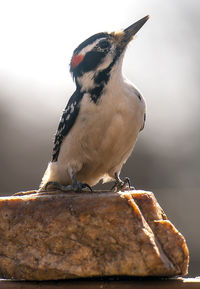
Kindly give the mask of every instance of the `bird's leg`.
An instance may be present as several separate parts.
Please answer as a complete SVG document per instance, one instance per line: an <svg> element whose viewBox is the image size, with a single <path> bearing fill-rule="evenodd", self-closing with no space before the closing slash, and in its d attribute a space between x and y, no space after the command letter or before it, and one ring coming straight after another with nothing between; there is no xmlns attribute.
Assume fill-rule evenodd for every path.
<svg viewBox="0 0 200 289"><path fill-rule="evenodd" d="M130 180L127 176L124 180L121 180L119 176L119 172L117 173L115 173L115 179L116 181L113 187L112 188L113 191L120 191L131 190L129 189L133 190L136 189L130 185Z"/></svg>
<svg viewBox="0 0 200 289"><path fill-rule="evenodd" d="M88 188L92 193L92 189L88 184L84 183L78 182L75 177L73 173L72 176L72 185L65 185L67 186L57 183L59 182L55 182L51 181L46 184L45 189L46 191L49 185L54 185L52 186L56 189L60 189L59 190L67 192L72 191L79 192L86 188Z"/></svg>

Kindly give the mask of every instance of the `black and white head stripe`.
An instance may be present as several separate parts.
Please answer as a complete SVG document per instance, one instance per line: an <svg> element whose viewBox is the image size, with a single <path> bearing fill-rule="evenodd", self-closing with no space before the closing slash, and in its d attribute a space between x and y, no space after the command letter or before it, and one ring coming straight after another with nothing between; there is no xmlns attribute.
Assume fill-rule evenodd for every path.
<svg viewBox="0 0 200 289"><path fill-rule="evenodd" d="M106 56L111 55L112 53L112 58L114 58L114 54L116 47L115 43L113 41L113 37L111 34L107 33L99 33L92 36L79 45L74 51L70 65L70 70L72 73L74 78L80 77L85 73L92 71L95 73L97 68L99 68L100 70L100 65L102 66L101 69L102 69L106 68L111 63L106 63ZM104 65L103 67L102 65L103 63Z"/></svg>
<svg viewBox="0 0 200 289"><path fill-rule="evenodd" d="M83 42L74 50L73 54L77 54L81 52L80 51L89 45L93 44L96 40L100 40L100 39L109 37L109 34L105 32L106 33L101 32L103 33L98 33L90 37Z"/></svg>

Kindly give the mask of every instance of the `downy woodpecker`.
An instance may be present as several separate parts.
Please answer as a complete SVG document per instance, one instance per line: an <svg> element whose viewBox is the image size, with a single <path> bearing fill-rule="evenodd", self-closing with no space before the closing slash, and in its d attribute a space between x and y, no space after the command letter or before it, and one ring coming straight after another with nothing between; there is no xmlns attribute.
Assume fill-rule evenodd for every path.
<svg viewBox="0 0 200 289"><path fill-rule="evenodd" d="M61 118L55 138L52 158L43 177L40 187L40 191L53 187L67 191L72 190L78 191L86 187L95 186L101 179L104 182L115 180L116 184L115 188L122 189L127 186L128 180L122 181L119 176L121 168L130 155L136 142L139 131L143 130L145 119L145 103L140 93L122 74L122 64L127 45L138 31L145 23L150 16L146 16L124 30L119 32L105 33L99 33L92 36L82 43L74 50L70 65L70 69L76 84L76 90L70 98Z"/></svg>

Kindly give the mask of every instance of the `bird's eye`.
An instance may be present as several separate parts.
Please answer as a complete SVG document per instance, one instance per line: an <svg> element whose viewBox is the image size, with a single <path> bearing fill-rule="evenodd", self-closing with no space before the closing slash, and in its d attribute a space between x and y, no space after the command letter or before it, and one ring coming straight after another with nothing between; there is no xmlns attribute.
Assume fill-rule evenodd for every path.
<svg viewBox="0 0 200 289"><path fill-rule="evenodd" d="M98 44L101 49L107 49L111 46L110 45L109 41L105 40L103 40L98 43L100 44Z"/></svg>

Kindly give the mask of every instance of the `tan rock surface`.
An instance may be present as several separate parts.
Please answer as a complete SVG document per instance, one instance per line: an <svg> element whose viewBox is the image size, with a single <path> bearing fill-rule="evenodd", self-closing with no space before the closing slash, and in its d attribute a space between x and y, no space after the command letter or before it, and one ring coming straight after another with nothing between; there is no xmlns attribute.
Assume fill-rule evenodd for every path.
<svg viewBox="0 0 200 289"><path fill-rule="evenodd" d="M189 260L187 246L183 237L167 219L152 193L141 191L133 191L119 194L114 192L76 193L64 193L57 191L47 194L31 194L0 198L0 277L31 280L48 280L81 277L119 275L142 276L173 276L186 274Z"/></svg>

